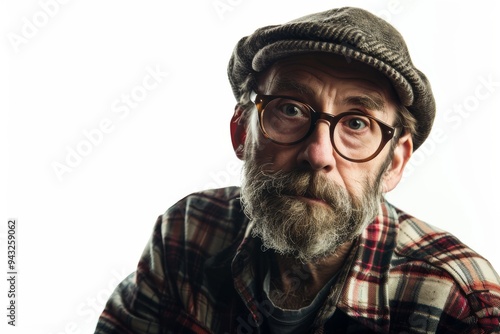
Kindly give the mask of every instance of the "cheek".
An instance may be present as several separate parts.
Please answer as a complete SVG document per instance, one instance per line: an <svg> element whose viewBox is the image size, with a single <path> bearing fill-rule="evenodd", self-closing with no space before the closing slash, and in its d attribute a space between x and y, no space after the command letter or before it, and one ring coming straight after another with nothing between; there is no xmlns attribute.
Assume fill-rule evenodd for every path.
<svg viewBox="0 0 500 334"><path fill-rule="evenodd" d="M337 164L337 169L340 179L339 184L343 184L346 189L351 195L359 198L366 190L367 184L373 185L377 176L375 172L375 166L369 162L365 163L339 162Z"/></svg>
<svg viewBox="0 0 500 334"><path fill-rule="evenodd" d="M298 152L297 148L283 146L272 143L268 139L264 138L259 138L258 144L256 145L255 152L255 160L260 164L270 164L269 168L265 168L273 170L271 171L276 171L280 170L285 171L290 171L297 168L297 158Z"/></svg>

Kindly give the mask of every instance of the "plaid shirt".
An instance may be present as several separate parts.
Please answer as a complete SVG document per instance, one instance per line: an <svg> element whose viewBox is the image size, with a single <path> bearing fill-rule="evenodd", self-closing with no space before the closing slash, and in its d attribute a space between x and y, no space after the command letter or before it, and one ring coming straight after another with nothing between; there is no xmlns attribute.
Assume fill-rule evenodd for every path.
<svg viewBox="0 0 500 334"><path fill-rule="evenodd" d="M262 296L262 281L266 271L264 257L259 239L250 237L251 223L241 210L239 188L224 188L190 195L179 202L158 219L152 236L140 260L137 270L120 284L110 298L98 322L96 333L267 333L265 317L272 312L272 305ZM481 333L500 332L500 278L487 261L451 235L412 217L383 201L378 216L366 229L358 239L315 319L313 333Z"/></svg>

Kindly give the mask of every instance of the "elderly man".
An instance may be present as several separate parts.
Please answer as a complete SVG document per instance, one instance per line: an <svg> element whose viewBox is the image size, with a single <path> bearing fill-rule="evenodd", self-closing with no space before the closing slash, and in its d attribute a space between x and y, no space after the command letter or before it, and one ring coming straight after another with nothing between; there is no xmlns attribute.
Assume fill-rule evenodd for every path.
<svg viewBox="0 0 500 334"><path fill-rule="evenodd" d="M430 132L435 112L434 100L428 80L412 63L403 39L393 27L370 13L356 8L341 8L306 16L282 25L264 27L239 41L230 60L228 72L233 91L238 101L231 124L232 141L236 154L245 161L243 188L217 189L190 195L176 204L160 217L135 273L121 283L111 297L97 325L97 333L487 333L500 331L500 279L488 262L454 237L403 212L385 201L382 194L393 189L401 179L405 165Z"/></svg>

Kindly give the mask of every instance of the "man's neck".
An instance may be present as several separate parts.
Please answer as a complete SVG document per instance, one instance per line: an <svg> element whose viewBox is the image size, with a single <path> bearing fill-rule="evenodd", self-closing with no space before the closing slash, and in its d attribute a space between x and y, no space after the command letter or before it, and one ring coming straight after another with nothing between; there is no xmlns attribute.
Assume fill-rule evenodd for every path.
<svg viewBox="0 0 500 334"><path fill-rule="evenodd" d="M352 242L348 242L340 246L338 250L332 255L310 263L303 263L296 259L290 256L275 255L275 260L277 264L277 270L271 268L271 275L270 298L276 306L286 309L298 309L303 307L309 305L318 293L332 278L341 268L345 261L352 246Z"/></svg>

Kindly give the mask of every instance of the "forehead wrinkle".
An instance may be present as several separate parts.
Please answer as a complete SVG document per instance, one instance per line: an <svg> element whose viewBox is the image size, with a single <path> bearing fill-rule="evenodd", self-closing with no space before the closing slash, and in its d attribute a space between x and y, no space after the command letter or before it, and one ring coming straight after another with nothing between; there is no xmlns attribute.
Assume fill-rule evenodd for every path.
<svg viewBox="0 0 500 334"><path fill-rule="evenodd" d="M313 96L319 93L318 91L310 87L310 85L303 83L299 80L285 76L276 76L265 86L270 90L274 92L292 92L304 96ZM361 95L357 96L347 97L341 101L340 105L351 104L365 106L369 109L379 109L381 110L386 106L383 98L375 94L363 93L367 96ZM340 77L337 79L349 81L349 79ZM323 80L319 79L317 80L321 81ZM357 79L361 81L363 79Z"/></svg>
<svg viewBox="0 0 500 334"><path fill-rule="evenodd" d="M311 96L315 93L313 89L309 86L291 78L285 77L275 77L273 81L272 86L273 90L279 92L291 92L298 93L303 96Z"/></svg>

